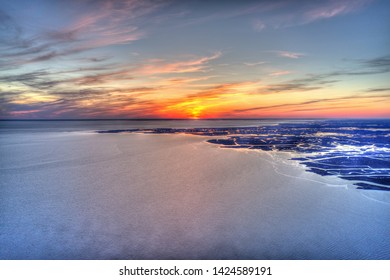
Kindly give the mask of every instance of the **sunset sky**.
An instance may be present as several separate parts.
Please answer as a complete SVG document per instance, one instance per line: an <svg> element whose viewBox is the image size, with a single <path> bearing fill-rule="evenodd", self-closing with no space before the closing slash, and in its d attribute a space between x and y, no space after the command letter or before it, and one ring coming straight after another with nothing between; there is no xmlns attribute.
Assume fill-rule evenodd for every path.
<svg viewBox="0 0 390 280"><path fill-rule="evenodd" d="M206 1L72 0L68 1L52 0L0 0L0 119L128 118L214 118L315 117L390 117L390 0L315 0L293 1L282 0L238 1Z"/></svg>

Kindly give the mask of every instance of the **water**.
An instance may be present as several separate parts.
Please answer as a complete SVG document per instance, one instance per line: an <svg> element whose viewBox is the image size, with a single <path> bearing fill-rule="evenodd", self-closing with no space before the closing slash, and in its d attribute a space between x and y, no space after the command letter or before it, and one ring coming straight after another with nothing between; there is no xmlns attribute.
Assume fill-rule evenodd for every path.
<svg viewBox="0 0 390 280"><path fill-rule="evenodd" d="M305 171L302 165L289 159L292 152L239 149L222 149L218 145L207 143L209 137L220 140L221 136L199 136L188 134L145 134L141 133L99 134L94 130L149 128L229 127L277 124L282 121L226 121L129 121L1 122L0 137L0 259L389 259L390 245L390 203L389 192L351 189L352 182L333 176L323 176Z"/></svg>

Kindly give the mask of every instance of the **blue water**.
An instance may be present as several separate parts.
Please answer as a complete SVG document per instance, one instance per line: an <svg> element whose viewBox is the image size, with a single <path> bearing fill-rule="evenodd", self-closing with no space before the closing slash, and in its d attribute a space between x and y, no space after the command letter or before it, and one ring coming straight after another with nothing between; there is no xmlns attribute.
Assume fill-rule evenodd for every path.
<svg viewBox="0 0 390 280"><path fill-rule="evenodd" d="M154 120L128 121L0 121L0 259L390 259L390 252L390 199L388 190L389 164L389 120L262 120L158 121ZM285 162L286 154L290 159Z"/></svg>

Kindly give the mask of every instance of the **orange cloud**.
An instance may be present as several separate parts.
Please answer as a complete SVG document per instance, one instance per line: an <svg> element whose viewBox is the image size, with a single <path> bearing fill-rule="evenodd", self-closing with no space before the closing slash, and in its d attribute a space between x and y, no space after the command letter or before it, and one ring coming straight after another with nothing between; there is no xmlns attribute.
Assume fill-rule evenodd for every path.
<svg viewBox="0 0 390 280"><path fill-rule="evenodd" d="M259 87L259 82L238 82L236 83L229 83L216 85L204 90L169 101L162 105L162 107L159 111L160 114L169 117L173 116L183 118L208 118L219 117L229 112L233 104L246 95L251 94Z"/></svg>

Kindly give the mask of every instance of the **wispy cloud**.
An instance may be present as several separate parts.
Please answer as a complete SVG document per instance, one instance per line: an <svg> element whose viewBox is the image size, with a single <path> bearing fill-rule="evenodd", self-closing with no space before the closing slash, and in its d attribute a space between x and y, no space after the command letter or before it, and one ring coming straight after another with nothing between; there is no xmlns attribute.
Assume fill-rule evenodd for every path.
<svg viewBox="0 0 390 280"><path fill-rule="evenodd" d="M269 74L271 76L276 76L276 77L290 74L293 72L286 70L282 71L276 71Z"/></svg>
<svg viewBox="0 0 390 280"><path fill-rule="evenodd" d="M259 86L259 82L247 81L245 82L225 83L219 84L212 86L205 90L186 96L186 98L192 99L195 98L209 98L213 99L229 95L239 94L242 95L254 92Z"/></svg>
<svg viewBox="0 0 390 280"><path fill-rule="evenodd" d="M300 92L316 90L321 89L327 87L331 84L338 82L338 80L328 80L329 76L325 75L314 75L312 74L305 78L288 80L284 82L278 83L269 84L265 86L258 91L259 94L282 93L289 92Z"/></svg>
<svg viewBox="0 0 390 280"><path fill-rule="evenodd" d="M278 55L278 56L287 58L296 59L300 58L301 57L305 56L305 54L301 53L285 51L275 51Z"/></svg>
<svg viewBox="0 0 390 280"><path fill-rule="evenodd" d="M58 39L74 40L76 39L82 42L82 46L87 48L100 47L115 44L122 44L137 40L144 36L143 32L139 31L137 24L138 19L150 14L162 7L164 3L160 1L135 1L131 0L119 1L100 1L97 6L89 12L80 16L74 23L62 30L46 34Z"/></svg>
<svg viewBox="0 0 390 280"><path fill-rule="evenodd" d="M378 73L385 73L390 72L390 55L386 55L384 56L378 57L373 59L361 60L360 62L363 66L364 67L370 71L366 72L362 71L361 73L375 74ZM355 73L359 73L358 71Z"/></svg>
<svg viewBox="0 0 390 280"><path fill-rule="evenodd" d="M131 72L128 71L130 70L123 69L125 70L120 69L120 70L113 71L96 74L92 75L82 76L78 78L73 79L73 82L79 85L91 85L102 84L114 81L123 80L129 80L133 79Z"/></svg>
<svg viewBox="0 0 390 280"><path fill-rule="evenodd" d="M375 88L367 89L366 92L390 92L390 87L388 88Z"/></svg>
<svg viewBox="0 0 390 280"><path fill-rule="evenodd" d="M194 83L207 80L215 76L203 76L201 77L177 77L166 79L162 79L159 83L163 85L164 86L183 86L181 85L189 86Z"/></svg>
<svg viewBox="0 0 390 280"><path fill-rule="evenodd" d="M299 2L295 1L277 0L275 1L263 1L266 2L270 2L274 3L272 13L268 13L259 11L253 14L257 16L259 22L260 30L256 30L256 21L254 21L253 27L255 31L262 31L264 27L276 29L285 28L301 25L309 24L316 21L325 20L359 11L367 5L373 0L333 0L317 1L303 0Z"/></svg>
<svg viewBox="0 0 390 280"><path fill-rule="evenodd" d="M263 31L266 27L266 24L260 20L255 20L253 23L253 27L255 31L259 32Z"/></svg>
<svg viewBox="0 0 390 280"><path fill-rule="evenodd" d="M159 106L157 102L141 99L136 95L141 92L147 92L148 88L135 88L117 93L108 91L103 88L101 89L85 89L81 90L53 91L44 99L40 94L34 95L24 92L0 92L0 118L74 118L97 117L101 116L126 118L131 117L156 117L156 110Z"/></svg>
<svg viewBox="0 0 390 280"><path fill-rule="evenodd" d="M285 103L265 106L261 106L242 109L237 109L233 111L240 113L254 111L262 110L263 111L268 110L281 109L279 108L294 110L303 109L299 107L305 107L309 105L320 104L326 105L327 104L337 102L344 102L350 100L372 100L385 98L390 100L390 96L386 95L360 95L354 94L356 95L351 95L339 97L329 98L321 98L305 101L293 103ZM344 103L344 107L350 106L352 104ZM311 108L314 110L316 108Z"/></svg>
<svg viewBox="0 0 390 280"><path fill-rule="evenodd" d="M256 66L261 65L267 63L264 61L260 61L256 62L245 62L244 65L249 66Z"/></svg>
<svg viewBox="0 0 390 280"><path fill-rule="evenodd" d="M390 72L390 56L383 56L377 58L354 61L356 63L349 69L319 74L310 74L303 78L290 80L280 83L270 84L263 88L258 92L263 94L268 93L281 93L289 91L296 91L298 92L315 90L323 88L331 84L339 82L340 80L334 78L341 78L344 76L357 76L381 74ZM272 76L279 76L289 74L289 71L278 71L270 74ZM366 91L376 92L374 91L387 91L389 88L374 88Z"/></svg>
<svg viewBox="0 0 390 280"><path fill-rule="evenodd" d="M318 77L323 78L329 77L346 76L352 76L369 75L390 73L390 55L386 55L370 59L366 59L354 60L352 61L354 64L348 68L345 69L318 75Z"/></svg>
<svg viewBox="0 0 390 280"><path fill-rule="evenodd" d="M33 32L21 26L18 21L3 11L0 11L0 25L4 26L1 36L6 40L0 40L0 49L2 53L3 60L0 64L0 68L19 67L25 64L38 63L52 60L61 57L69 57L88 50L112 45L125 44L138 40L144 37L145 33L138 28L138 24L141 18L151 14L166 4L161 1L135 1L131 0L119 1L104 0L104 1L89 2L85 1L75 1L70 3L74 6L74 11L70 16L67 23L64 23L62 27L51 28L50 26Z"/></svg>
<svg viewBox="0 0 390 280"><path fill-rule="evenodd" d="M155 60L152 60L147 63L136 68L135 72L139 74L150 75L160 74L179 73L186 73L206 71L208 69L207 63L220 57L222 54L221 52L217 52L213 54L213 55L184 60L172 62L159 59Z"/></svg>
<svg viewBox="0 0 390 280"><path fill-rule="evenodd" d="M37 70L37 71L20 74L8 75L4 75L0 76L0 82L3 82L9 85L13 83L22 84L29 87L37 89L47 89L52 87L62 82L62 81L50 78L50 73L46 70Z"/></svg>
<svg viewBox="0 0 390 280"><path fill-rule="evenodd" d="M325 73L319 74L311 74L299 79L294 79L279 83L272 83L260 87L256 94L284 93L287 92L300 92L316 90L325 88L340 81L343 76L357 76L381 74L390 72L390 57L388 56L377 57L377 58L353 61L355 64L348 69ZM286 70L284 71L276 71L269 74L271 76L276 76L276 77L290 74L292 73ZM365 91L368 92L382 92L389 91L389 88L373 88Z"/></svg>
<svg viewBox="0 0 390 280"><path fill-rule="evenodd" d="M304 84L294 83L283 83L281 84L276 84L268 86L264 89L263 88L262 93L281 93L293 91L297 92L301 92L315 90L323 88L324 87L318 86L312 86Z"/></svg>
<svg viewBox="0 0 390 280"><path fill-rule="evenodd" d="M319 5L309 8L304 14L304 19L306 22L310 22L323 19L326 19L349 13L354 12L361 8L365 5L373 1L369 0L340 0L336 1L334 0L329 1L325 1Z"/></svg>

